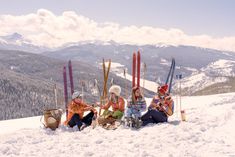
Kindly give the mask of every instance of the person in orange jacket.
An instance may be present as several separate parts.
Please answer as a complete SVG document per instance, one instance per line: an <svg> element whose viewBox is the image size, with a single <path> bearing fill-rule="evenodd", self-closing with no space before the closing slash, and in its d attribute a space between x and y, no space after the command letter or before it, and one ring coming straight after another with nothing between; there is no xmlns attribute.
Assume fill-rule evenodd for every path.
<svg viewBox="0 0 235 157"><path fill-rule="evenodd" d="M69 103L68 108L68 115L66 121L65 120L64 124L69 126L71 127L74 127L76 124L80 132L84 127L91 125L93 119L94 120L95 120L97 116L97 111L91 106L85 103L83 103L81 98L82 96L82 94L77 91L75 91L72 96L72 101ZM84 112L87 111L91 111L85 116L84 117Z"/></svg>
<svg viewBox="0 0 235 157"><path fill-rule="evenodd" d="M157 95L154 96L150 105L147 112L141 117L142 123L143 121L142 126L144 126L150 123L158 123L167 122L169 116L173 115L174 109L174 102L170 95L167 93L168 87L168 85L164 85L159 88L158 89Z"/></svg>
<svg viewBox="0 0 235 157"><path fill-rule="evenodd" d="M125 102L123 98L120 95L121 91L121 87L117 85L112 85L109 90L110 96L108 101L104 106L100 106L102 107L100 108L105 110L102 115L98 120L98 123L102 125L106 125L105 124L110 122L111 123L117 120L120 120L122 117L124 113L125 106ZM110 107L112 107L112 111L109 110Z"/></svg>

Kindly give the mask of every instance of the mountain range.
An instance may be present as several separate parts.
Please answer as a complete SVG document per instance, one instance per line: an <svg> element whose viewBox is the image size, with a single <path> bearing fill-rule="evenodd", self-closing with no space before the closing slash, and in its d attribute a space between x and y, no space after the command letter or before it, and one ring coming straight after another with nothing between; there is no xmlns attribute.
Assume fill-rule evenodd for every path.
<svg viewBox="0 0 235 157"><path fill-rule="evenodd" d="M67 61L52 58L37 54L13 50L0 50L0 67L1 71L0 80L0 106L1 110L0 115L0 120L5 119L19 118L40 115L42 115L43 110L58 107L64 109L65 109L63 86L63 67L66 66L68 76L68 70ZM85 62L72 61L73 69L73 74L75 90L83 91L84 95L84 101L91 104L99 101L99 91L97 87L94 83L96 78L98 81L98 85L102 91L103 78L102 70L90 64L84 63ZM110 87L112 77L114 82L124 88L122 89L123 93L129 93L128 89L131 89L131 82L110 73L108 83L108 87ZM67 75L69 100L71 99L70 84L69 78ZM57 90L57 107L56 105L54 90L56 84ZM150 97L153 92L145 90L146 96Z"/></svg>
<svg viewBox="0 0 235 157"><path fill-rule="evenodd" d="M0 82L1 82L0 95L1 99L0 106L3 111L8 106L8 111L0 113L0 119L7 119L39 115L43 113L43 109L55 107L54 86L56 83L58 90L58 106L64 109L63 90L63 79L62 74L63 66L68 64L68 60L72 60L74 75L75 88L81 91L83 86L86 101L92 103L99 101L98 90L94 85L94 79L97 79L101 88L103 79L101 63L103 58L112 60L112 65L117 66L111 70L109 82L113 78L115 84L119 84L123 90L122 92L125 98L130 94L131 82L121 77L124 68L130 76L131 75L132 61L132 56L133 52L141 51L141 63L146 63L147 67L146 74L141 68L141 77L156 84L164 84L170 67L171 59L175 58L176 62L176 66L173 84L173 95L178 94L181 86L181 95L201 95L231 92L235 92L235 53L190 46L174 46L165 44L153 45L136 45L120 44L113 41L106 42L98 41L90 41L74 43L69 43L57 48L52 48L36 45L18 33L13 34L0 37L0 67L1 71ZM155 91L150 89L145 91L145 97L152 97ZM176 80L175 75L182 74L183 78L180 80Z"/></svg>
<svg viewBox="0 0 235 157"><path fill-rule="evenodd" d="M226 89L221 91L216 89L206 94L213 94L223 92L225 91L230 92L234 90L229 82L234 81L235 71L235 52L224 52L216 50L202 48L189 46L167 46L145 45L141 46L131 45L123 45L112 42L109 43L101 44L87 43L63 48L59 50L44 52L43 55L58 59L67 60L71 58L78 61L85 61L90 64L97 66L99 66L99 62L104 58L111 58L111 60L124 66L121 68L127 68L129 74L131 74L132 62L132 53L139 50L141 53L141 61L147 65L147 71L145 75L145 79L155 82L159 84L164 84L169 71L172 57L176 59L176 64L175 75L182 74L183 78L184 79L180 80L182 89L182 94L187 95L193 95L204 89L219 83L227 83ZM173 85L175 93L177 91L179 84L179 80L174 79ZM142 70L142 77L143 75L143 68Z"/></svg>

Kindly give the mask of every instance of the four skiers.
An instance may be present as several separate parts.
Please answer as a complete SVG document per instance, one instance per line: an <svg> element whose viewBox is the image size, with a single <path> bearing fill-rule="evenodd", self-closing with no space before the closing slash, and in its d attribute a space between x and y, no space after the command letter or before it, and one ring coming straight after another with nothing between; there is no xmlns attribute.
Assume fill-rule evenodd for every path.
<svg viewBox="0 0 235 157"><path fill-rule="evenodd" d="M108 69L106 74L104 58L103 60L104 82L103 96L101 96L101 102L99 106L100 108L99 115L100 115L97 119L97 112L95 108L87 104L82 101L82 95L79 91L72 92L72 99L68 106L68 114L64 123L66 125L70 127L77 126L80 131L85 127L91 125L94 127L97 123L106 129L110 126L115 126L116 129L115 122L119 121L121 124L123 121L126 126L131 127L140 128L141 126L145 126L150 123L156 123L167 122L169 116L173 115L174 107L174 103L171 97L168 92L170 92L172 80L174 72L174 66L175 64L174 59L172 60L174 64L172 64L170 71L167 78L166 84L158 88L158 90L156 94L153 98L147 112L143 116L142 113L146 110L147 106L145 99L140 88L140 52L138 51L136 58L136 53L133 53L133 64L132 71L133 75L132 80L132 89L130 97L127 100L127 105L125 109L125 100L120 96L121 92L121 87L117 85L112 85L109 90L109 97L107 97L107 85L108 75L111 63L110 59ZM170 87L168 90L168 81L170 76L172 77L169 82ZM90 111L85 117L84 114L85 111ZM104 110L101 116L100 114L102 109ZM66 85L66 79L64 79L64 84ZM72 79L72 72L71 74L70 82ZM67 97L67 93L65 93L65 98ZM71 90L73 85L71 83ZM67 90L67 86L65 86L66 91ZM135 83L137 79L137 84ZM63 75L66 76L66 73Z"/></svg>
<svg viewBox="0 0 235 157"><path fill-rule="evenodd" d="M126 125L130 127L140 128L141 126L145 126L150 123L156 123L167 122L169 116L173 115L174 107L174 103L171 97L167 92L168 88L168 85L164 85L158 88L157 94L153 98L147 112L143 115L140 114L146 110L147 105L139 87L135 86L132 90L132 95L128 98L126 110L125 109L125 103L124 99L120 95L121 91L121 87L117 85L112 85L109 90L110 97L107 102L104 106L99 107L104 110L103 114L98 118L98 124L102 126L113 125L116 120L122 121L121 120L124 115L125 119ZM79 130L81 130L95 122L97 115L96 109L89 105L82 102L82 94L77 91L75 91L72 96L72 100L68 106L68 115L64 124L70 127L77 126ZM91 111L85 116L83 116L85 111ZM113 110L109 110L111 106Z"/></svg>

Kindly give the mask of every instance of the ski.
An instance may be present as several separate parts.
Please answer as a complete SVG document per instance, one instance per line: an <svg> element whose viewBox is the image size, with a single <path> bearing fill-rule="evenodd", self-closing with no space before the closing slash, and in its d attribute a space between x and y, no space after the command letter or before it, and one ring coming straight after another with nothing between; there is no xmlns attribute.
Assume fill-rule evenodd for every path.
<svg viewBox="0 0 235 157"><path fill-rule="evenodd" d="M175 60L173 57L172 61L173 59L173 63L171 75L169 84L169 88L168 93L171 93L172 83L174 75L175 67Z"/></svg>
<svg viewBox="0 0 235 157"><path fill-rule="evenodd" d="M71 60L70 59L68 63L69 73L70 84L71 90L71 96L74 92L74 86L73 79L72 66Z"/></svg>
<svg viewBox="0 0 235 157"><path fill-rule="evenodd" d="M107 72L106 70L105 61L103 58L103 66L102 64L103 70L103 78L104 76L103 81L103 90L102 94L103 93L101 97L100 98L100 105L104 105L106 103L107 99L108 90L107 89L107 83L110 70L111 66L111 59L109 59L108 63ZM99 110L99 115L101 115L101 107Z"/></svg>
<svg viewBox="0 0 235 157"><path fill-rule="evenodd" d="M140 51L138 51L137 56L137 87L140 87L140 72L141 62Z"/></svg>
<svg viewBox="0 0 235 157"><path fill-rule="evenodd" d="M168 92L166 93L170 93L171 92L173 77L174 77L175 65L175 59L173 58L172 60L170 69L166 79L165 84L167 84L169 88L168 87Z"/></svg>
<svg viewBox="0 0 235 157"><path fill-rule="evenodd" d="M63 73L64 87L64 98L65 102L66 116L67 118L68 112L68 105L67 107L68 102L68 98L67 83L67 79L66 70L66 66L64 66L63 69Z"/></svg>
<svg viewBox="0 0 235 157"><path fill-rule="evenodd" d="M134 51L133 56L132 71L132 87L135 87L137 84L137 87L140 87L140 73L141 69L140 71L141 65L141 58L140 51L137 52L137 57L135 52Z"/></svg>
<svg viewBox="0 0 235 157"><path fill-rule="evenodd" d="M136 54L134 51L133 55L133 59L132 68L132 87L136 86L135 85L135 79L136 75L135 77L136 73Z"/></svg>

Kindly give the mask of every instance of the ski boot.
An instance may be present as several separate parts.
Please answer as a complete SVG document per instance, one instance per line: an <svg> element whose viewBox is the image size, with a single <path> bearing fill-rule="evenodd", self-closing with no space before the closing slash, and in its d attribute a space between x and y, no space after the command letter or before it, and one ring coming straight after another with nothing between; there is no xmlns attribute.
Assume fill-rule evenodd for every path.
<svg viewBox="0 0 235 157"><path fill-rule="evenodd" d="M142 124L142 122L140 118L139 117L135 117L134 119L133 117L133 126L136 130L137 129L141 128Z"/></svg>

